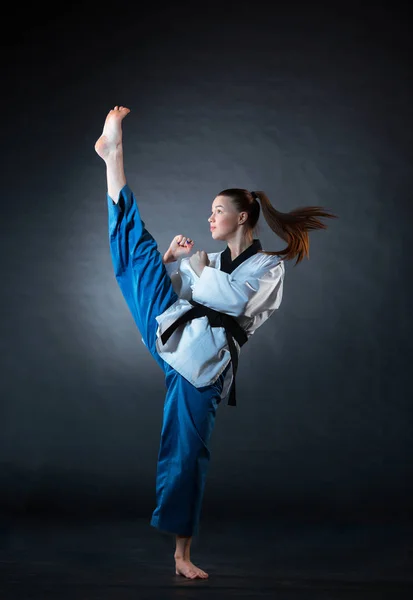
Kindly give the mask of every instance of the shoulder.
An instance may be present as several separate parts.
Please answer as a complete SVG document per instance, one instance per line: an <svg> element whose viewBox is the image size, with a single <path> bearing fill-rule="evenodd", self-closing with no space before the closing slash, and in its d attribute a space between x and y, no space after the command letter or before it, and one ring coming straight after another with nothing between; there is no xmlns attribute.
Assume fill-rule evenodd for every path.
<svg viewBox="0 0 413 600"><path fill-rule="evenodd" d="M285 271L284 260L280 257L276 255L269 255L259 252L251 257L251 269L255 271L261 275L265 275L266 272L270 273L277 273Z"/></svg>

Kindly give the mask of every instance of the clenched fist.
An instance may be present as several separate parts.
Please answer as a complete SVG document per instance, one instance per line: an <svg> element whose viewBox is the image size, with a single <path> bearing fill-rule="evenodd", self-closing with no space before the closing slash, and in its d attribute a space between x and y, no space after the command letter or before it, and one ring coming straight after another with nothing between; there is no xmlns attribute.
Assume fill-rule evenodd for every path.
<svg viewBox="0 0 413 600"><path fill-rule="evenodd" d="M193 248L194 244L193 240L184 236L180 234L174 237L171 243L169 248L164 256L164 262L170 262L175 261L184 256L189 254Z"/></svg>

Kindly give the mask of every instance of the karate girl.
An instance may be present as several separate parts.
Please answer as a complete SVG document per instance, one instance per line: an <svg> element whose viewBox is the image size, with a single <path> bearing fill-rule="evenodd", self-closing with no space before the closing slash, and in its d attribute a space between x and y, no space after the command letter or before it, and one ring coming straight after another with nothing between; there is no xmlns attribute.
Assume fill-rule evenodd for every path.
<svg viewBox="0 0 413 600"><path fill-rule="evenodd" d="M188 256L194 248L194 241L182 234L175 236L163 258L152 236L146 229L133 194L127 184L123 166L122 120L131 110L117 105L106 117L102 135L96 143L95 150L106 164L110 248L116 279L146 346L165 374L166 391L156 481L156 506L151 519L152 526L175 535L176 545L174 556L176 573L189 578L207 578L208 574L190 561L190 548L192 536L198 533L201 507L210 455L209 444L218 404L227 397L230 405L236 405L235 378L240 348L254 332L280 305L283 293L284 261L297 257L296 265L309 252L308 230L327 228L317 217L335 217L318 207L306 207L286 213L276 212L263 192L256 193L236 188L223 191L215 197L209 221L212 239L227 242L227 248L221 253L196 252ZM263 252L259 239L254 239L253 234L260 212L259 198L265 219L273 231L288 243L287 249L276 252Z"/></svg>

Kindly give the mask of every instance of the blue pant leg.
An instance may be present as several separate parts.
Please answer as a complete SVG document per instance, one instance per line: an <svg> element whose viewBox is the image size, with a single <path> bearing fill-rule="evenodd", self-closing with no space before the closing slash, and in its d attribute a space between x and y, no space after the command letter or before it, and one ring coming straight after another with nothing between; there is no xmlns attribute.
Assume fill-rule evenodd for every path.
<svg viewBox="0 0 413 600"><path fill-rule="evenodd" d="M225 371L212 386L196 388L160 358L155 347L157 324L155 318L176 301L177 297L163 263L155 241L146 229L140 216L133 194L127 185L120 192L118 205L108 195L110 247L116 278L124 297L146 345L165 373L167 390L157 470L156 493L157 506L152 516L151 525L165 531L182 535L194 535L198 533L200 514L210 456L209 443L215 421L216 411L223 385Z"/></svg>
<svg viewBox="0 0 413 600"><path fill-rule="evenodd" d="M151 518L151 525L163 531L186 536L198 535L201 509L210 457L209 443L215 422L216 412L219 401L225 375L225 371L213 385L196 388L167 364L166 377L167 393L164 406L164 415L157 469L156 492L156 507Z"/></svg>
<svg viewBox="0 0 413 600"><path fill-rule="evenodd" d="M164 265L155 240L147 230L141 218L135 198L128 185L125 185L120 192L118 205L114 203L111 198L107 196L108 206L110 250L116 279L146 346L160 366L164 369L165 363L159 356L155 348L157 324L155 317L161 314L178 299Z"/></svg>

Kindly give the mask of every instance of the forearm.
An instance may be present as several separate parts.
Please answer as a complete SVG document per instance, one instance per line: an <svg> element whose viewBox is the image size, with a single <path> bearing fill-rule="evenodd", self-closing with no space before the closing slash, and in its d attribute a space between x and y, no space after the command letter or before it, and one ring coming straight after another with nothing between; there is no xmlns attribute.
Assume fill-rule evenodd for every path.
<svg viewBox="0 0 413 600"><path fill-rule="evenodd" d="M162 260L164 264L174 262L177 260L170 251L169 249L168 249L163 256Z"/></svg>

